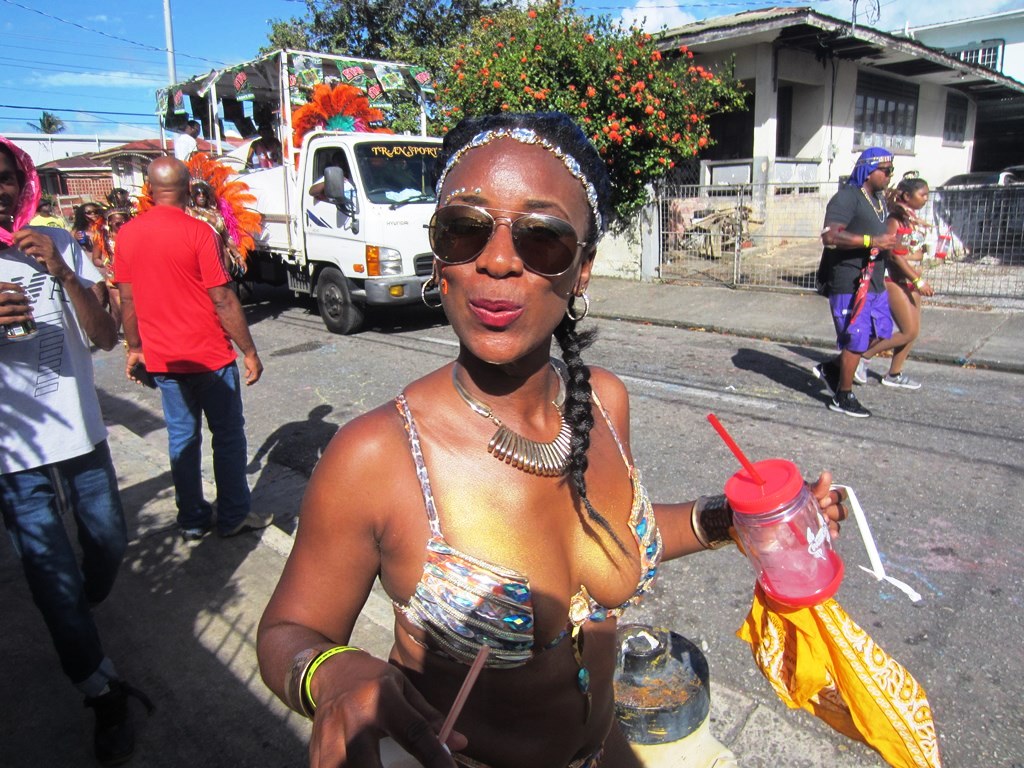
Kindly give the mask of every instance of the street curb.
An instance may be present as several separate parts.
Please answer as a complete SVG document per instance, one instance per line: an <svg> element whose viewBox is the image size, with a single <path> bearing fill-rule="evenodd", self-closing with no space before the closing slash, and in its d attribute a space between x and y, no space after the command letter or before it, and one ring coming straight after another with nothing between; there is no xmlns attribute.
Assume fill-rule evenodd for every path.
<svg viewBox="0 0 1024 768"><path fill-rule="evenodd" d="M723 326L684 320L670 320L640 315L628 315L612 312L591 311L590 317L616 321L701 332L787 344L793 344L829 350L835 350L835 342L816 336L797 335L778 332L766 333L762 330L756 330ZM925 351L914 349L913 358L917 361L941 364L964 368L982 369L1015 374L1024 374L1024 364L983 358L965 357Z"/></svg>

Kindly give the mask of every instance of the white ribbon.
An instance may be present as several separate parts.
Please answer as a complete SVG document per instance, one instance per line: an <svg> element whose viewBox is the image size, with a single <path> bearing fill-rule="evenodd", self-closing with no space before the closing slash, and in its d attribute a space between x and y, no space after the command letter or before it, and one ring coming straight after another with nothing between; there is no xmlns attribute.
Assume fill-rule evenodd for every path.
<svg viewBox="0 0 1024 768"><path fill-rule="evenodd" d="M852 488L844 485L834 484L830 488L835 490L842 489L846 494L851 509L858 525L860 533L872 567L859 566L862 570L873 575L880 581L887 581L905 594L914 602L919 602L923 596L907 584L886 574L885 570L872 535L864 512Z"/></svg>

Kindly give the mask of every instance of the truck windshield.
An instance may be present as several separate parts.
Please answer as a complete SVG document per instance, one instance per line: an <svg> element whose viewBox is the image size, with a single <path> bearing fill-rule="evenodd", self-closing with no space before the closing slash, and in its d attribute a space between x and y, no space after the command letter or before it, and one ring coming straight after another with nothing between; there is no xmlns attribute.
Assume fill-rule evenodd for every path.
<svg viewBox="0 0 1024 768"><path fill-rule="evenodd" d="M422 143L366 142L355 146L356 163L369 202L381 204L420 203L435 204L435 185L437 177L436 160L441 145Z"/></svg>

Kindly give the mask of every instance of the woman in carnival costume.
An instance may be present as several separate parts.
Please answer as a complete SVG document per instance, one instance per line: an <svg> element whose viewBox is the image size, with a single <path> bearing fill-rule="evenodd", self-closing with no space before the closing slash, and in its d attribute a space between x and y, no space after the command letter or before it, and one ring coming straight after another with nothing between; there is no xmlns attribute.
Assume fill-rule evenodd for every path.
<svg viewBox="0 0 1024 768"><path fill-rule="evenodd" d="M630 453L629 400L625 385L611 372L584 364L581 355L593 333L577 328L589 309L588 285L598 242L609 224L610 186L603 158L567 115L507 113L464 120L446 136L439 158L438 206L428 228L441 304L460 342L457 359L409 384L397 398L355 419L340 429L315 469L304 497L294 547L259 628L257 649L264 681L289 707L313 719L310 763L314 766L378 766L395 743L427 767L486 766L493 768L626 768L639 765L615 720L613 687L617 617L650 589L660 562L730 543L731 512L720 495L678 504L651 504ZM388 660L348 645L358 616L377 578L394 605L395 635ZM487 658L454 731L442 745L438 733L471 664L486 646ZM841 513L825 472L812 487L834 529ZM550 356L553 340L561 348L561 359Z"/></svg>

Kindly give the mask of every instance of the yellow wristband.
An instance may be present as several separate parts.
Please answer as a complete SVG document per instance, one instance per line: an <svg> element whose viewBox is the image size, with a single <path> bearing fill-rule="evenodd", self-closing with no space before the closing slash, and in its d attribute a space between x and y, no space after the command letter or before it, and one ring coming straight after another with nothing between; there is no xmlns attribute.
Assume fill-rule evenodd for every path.
<svg viewBox="0 0 1024 768"><path fill-rule="evenodd" d="M866 249L871 247L871 237L867 234L863 234L863 245Z"/></svg>
<svg viewBox="0 0 1024 768"><path fill-rule="evenodd" d="M328 649L319 654L309 665L304 674L304 678L301 686L302 694L305 698L310 715L315 714L316 708L316 704L313 699L311 691L311 682L314 674L321 664L333 656L339 654L350 651L358 651L363 649L350 646L337 646Z"/></svg>

